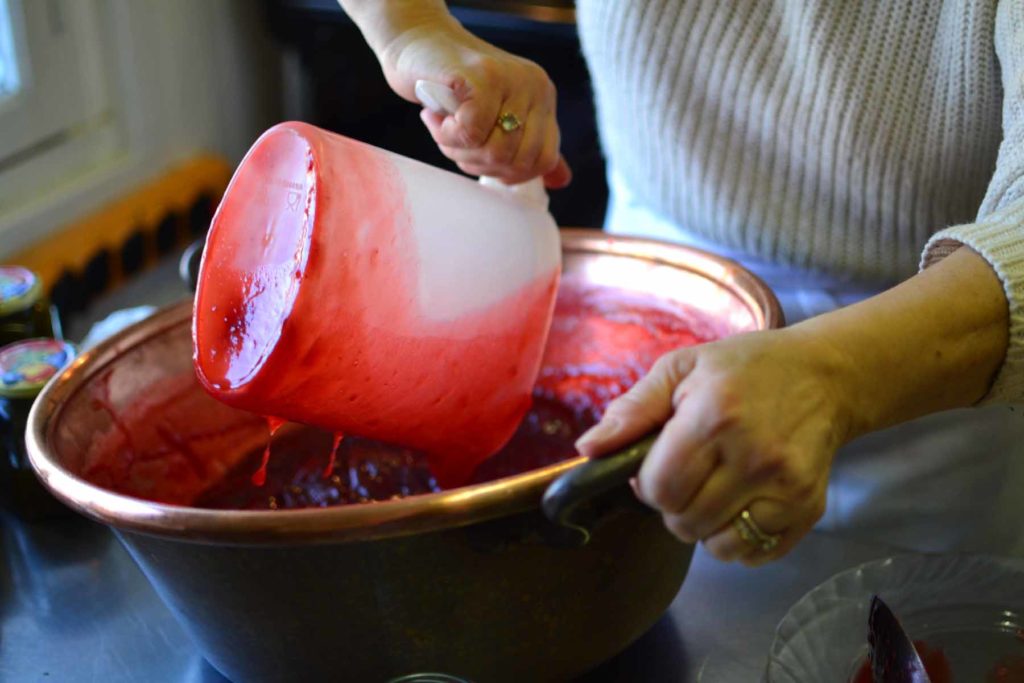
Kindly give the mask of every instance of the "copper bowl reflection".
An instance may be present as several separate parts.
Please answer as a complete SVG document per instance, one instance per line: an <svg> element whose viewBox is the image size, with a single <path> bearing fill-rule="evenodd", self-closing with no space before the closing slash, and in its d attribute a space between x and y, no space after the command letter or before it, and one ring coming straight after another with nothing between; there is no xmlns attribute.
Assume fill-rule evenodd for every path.
<svg viewBox="0 0 1024 683"><path fill-rule="evenodd" d="M104 436L119 429L111 415L175 391L174 401L205 401L210 422L238 425L228 438L212 441L203 456L205 477L211 481L267 436L262 421L211 400L192 377L189 301L160 312L82 356L42 393L32 410L27 438L31 462L43 483L70 508L110 525L212 664L234 681L381 680L421 671L442 671L479 681L566 680L619 651L652 625L672 600L685 575L693 549L678 543L663 529L658 518L629 503L628 491L618 491L601 504L590 545L567 548L537 508L544 489L555 477L578 464L579 458L485 484L380 503L285 511L222 511L156 503L144 499L145 475L130 490L112 491L82 477ZM764 284L734 263L696 250L649 240L610 238L596 231L563 230L564 273L587 281L677 299L713 315L727 334L782 325L778 302ZM199 488L211 482L199 476L191 485Z"/></svg>

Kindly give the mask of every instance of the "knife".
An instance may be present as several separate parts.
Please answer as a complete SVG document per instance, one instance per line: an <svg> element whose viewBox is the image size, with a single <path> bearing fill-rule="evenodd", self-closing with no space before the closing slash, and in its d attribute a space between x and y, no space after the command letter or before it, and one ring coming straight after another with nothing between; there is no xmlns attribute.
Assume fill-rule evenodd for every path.
<svg viewBox="0 0 1024 683"><path fill-rule="evenodd" d="M874 683L931 683L923 663L912 642L889 607L877 595L872 598L868 623L868 638Z"/></svg>

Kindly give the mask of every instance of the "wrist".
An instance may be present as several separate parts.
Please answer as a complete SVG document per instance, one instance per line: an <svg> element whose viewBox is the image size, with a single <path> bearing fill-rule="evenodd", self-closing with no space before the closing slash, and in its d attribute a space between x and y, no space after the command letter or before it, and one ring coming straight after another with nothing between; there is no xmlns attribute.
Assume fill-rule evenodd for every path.
<svg viewBox="0 0 1024 683"><path fill-rule="evenodd" d="M873 413L871 401L862 402L866 395L866 387L862 386L863 376L858 362L844 345L835 343L825 334L807 321L781 330L789 336L788 344L794 357L801 359L809 375L815 377L820 384L824 402L820 407L832 425L836 448L862 435L878 429L877 416Z"/></svg>
<svg viewBox="0 0 1024 683"><path fill-rule="evenodd" d="M839 393L838 398L850 438L898 424L931 413L970 406L986 393L1006 354L1008 321L1007 303L1000 281L986 261L970 250L962 250L889 290L863 301L807 320L790 329L815 341L817 359L830 359L824 363Z"/></svg>
<svg viewBox="0 0 1024 683"><path fill-rule="evenodd" d="M436 30L446 30L457 23L448 11L444 0L340 0L343 7L357 25L382 66L388 67L388 61L396 51L394 47L409 32L423 29Z"/></svg>

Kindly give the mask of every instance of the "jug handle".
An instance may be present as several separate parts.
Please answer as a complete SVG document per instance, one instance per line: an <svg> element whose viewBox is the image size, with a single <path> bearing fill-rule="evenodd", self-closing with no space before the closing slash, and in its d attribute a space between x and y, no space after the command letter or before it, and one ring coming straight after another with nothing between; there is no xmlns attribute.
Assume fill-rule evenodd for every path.
<svg viewBox="0 0 1024 683"><path fill-rule="evenodd" d="M496 178L486 176L482 176L478 179L481 185L508 194L517 200L547 211L549 203L549 198L542 179L538 177L520 184L508 185ZM415 94L425 108L435 113L443 115L453 115L458 108L460 104L453 90L442 84L421 79L415 82Z"/></svg>
<svg viewBox="0 0 1024 683"><path fill-rule="evenodd" d="M626 483L637 474L644 459L660 433L656 430L625 448L608 455L590 459L562 474L548 486L543 496L541 506L546 517L553 522L574 532L580 545L587 543L590 537L590 528L580 519L579 510L590 500Z"/></svg>

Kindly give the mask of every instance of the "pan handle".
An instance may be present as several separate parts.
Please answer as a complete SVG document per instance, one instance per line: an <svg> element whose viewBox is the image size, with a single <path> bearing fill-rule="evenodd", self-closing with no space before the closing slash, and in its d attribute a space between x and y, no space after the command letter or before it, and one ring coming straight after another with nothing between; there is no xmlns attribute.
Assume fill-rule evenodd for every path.
<svg viewBox="0 0 1024 683"><path fill-rule="evenodd" d="M580 510L590 500L626 483L637 474L644 459L659 434L655 432L644 437L618 452L592 459L567 471L548 486L542 500L542 510L549 520L572 531L577 537L577 544L582 545L589 541L591 532L587 525L581 521Z"/></svg>

